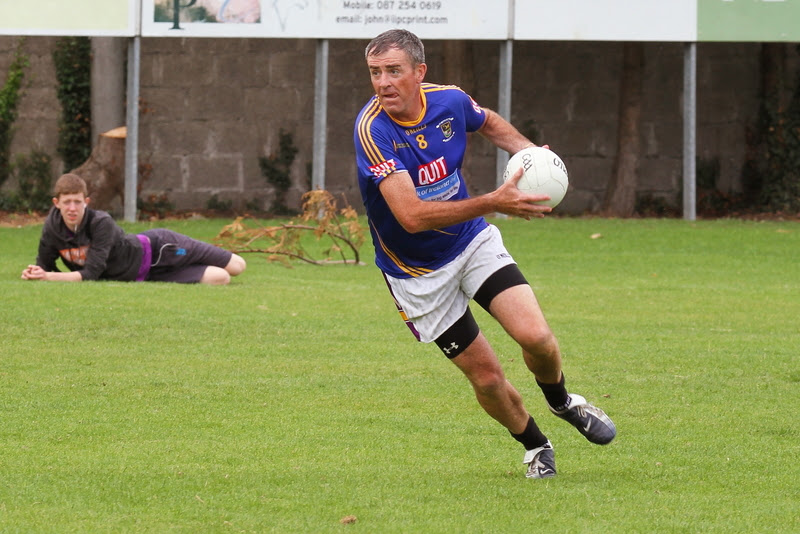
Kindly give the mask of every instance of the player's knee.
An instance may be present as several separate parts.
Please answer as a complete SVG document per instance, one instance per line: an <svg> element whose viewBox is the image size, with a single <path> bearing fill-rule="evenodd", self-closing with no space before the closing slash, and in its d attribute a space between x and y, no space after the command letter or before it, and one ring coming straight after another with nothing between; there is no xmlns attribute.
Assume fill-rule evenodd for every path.
<svg viewBox="0 0 800 534"><path fill-rule="evenodd" d="M549 328L546 327L542 328L533 328L526 331L518 341L521 346L528 352L533 355L546 355L558 350L558 346L556 338Z"/></svg>
<svg viewBox="0 0 800 534"><path fill-rule="evenodd" d="M507 385L507 380L501 369L486 369L469 377L475 392L485 397L497 397L504 391Z"/></svg>
<svg viewBox="0 0 800 534"><path fill-rule="evenodd" d="M232 254L231 258L225 268L225 271L231 276L236 276L242 273L246 268L246 261L240 256L236 254Z"/></svg>
<svg viewBox="0 0 800 534"><path fill-rule="evenodd" d="M231 275L224 269L213 266L208 266L205 271L200 281L200 283L212 285L225 285L230 283Z"/></svg>

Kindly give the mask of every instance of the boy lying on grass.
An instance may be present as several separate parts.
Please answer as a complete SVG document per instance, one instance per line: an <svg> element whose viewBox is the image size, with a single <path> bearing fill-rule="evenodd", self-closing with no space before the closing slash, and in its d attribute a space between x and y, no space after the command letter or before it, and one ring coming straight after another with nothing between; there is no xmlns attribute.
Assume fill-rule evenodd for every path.
<svg viewBox="0 0 800 534"><path fill-rule="evenodd" d="M79 175L65 174L56 181L53 204L44 224L35 265L30 265L21 273L24 280L73 281L100 280L173 282L180 283L228 284L232 276L240 275L246 268L246 261L238 255L209 244L166 229L151 229L138 234L127 234L106 212L87 208L90 201L86 183ZM59 256L70 271L61 273L55 264Z"/></svg>

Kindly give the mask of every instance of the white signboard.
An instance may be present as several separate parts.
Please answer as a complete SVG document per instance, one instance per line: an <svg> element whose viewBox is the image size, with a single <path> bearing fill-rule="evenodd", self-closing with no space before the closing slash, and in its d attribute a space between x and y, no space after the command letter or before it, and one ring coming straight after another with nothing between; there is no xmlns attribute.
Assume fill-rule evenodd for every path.
<svg viewBox="0 0 800 534"><path fill-rule="evenodd" d="M800 37L800 0L0 0L0 35L213 37L317 38L321 39L344 38L369 39L389 28L407 28L425 39L596 41L696 42L701 41L756 42L768 41L796 42Z"/></svg>
<svg viewBox="0 0 800 534"><path fill-rule="evenodd" d="M698 41L705 41L762 42L766 41L787 42L800 42L800 0L698 0Z"/></svg>
<svg viewBox="0 0 800 534"><path fill-rule="evenodd" d="M0 0L0 35L45 35L60 36L64 35L85 36L134 36L139 32L135 22L141 0Z"/></svg>
<svg viewBox="0 0 800 534"><path fill-rule="evenodd" d="M701 0L516 0L513 33L514 39L522 40L581 41L640 41L685 42L695 41L697 36L697 2Z"/></svg>
<svg viewBox="0 0 800 534"><path fill-rule="evenodd" d="M387 29L405 28L426 39L508 39L508 0L356 0L143 0L142 9L142 36L208 37L330 38L360 38L369 39Z"/></svg>

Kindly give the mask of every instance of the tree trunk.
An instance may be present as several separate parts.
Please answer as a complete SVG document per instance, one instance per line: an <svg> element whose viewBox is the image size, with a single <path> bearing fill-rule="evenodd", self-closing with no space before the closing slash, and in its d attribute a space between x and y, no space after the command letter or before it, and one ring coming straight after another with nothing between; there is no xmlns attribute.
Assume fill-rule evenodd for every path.
<svg viewBox="0 0 800 534"><path fill-rule="evenodd" d="M628 217L633 215L635 209L640 151L640 124L644 59L644 48L642 43L626 42L623 46L623 67L620 85L620 94L618 118L617 155L602 207L603 214L609 216Z"/></svg>
<svg viewBox="0 0 800 534"><path fill-rule="evenodd" d="M760 54L760 71L761 81L760 86L761 98L766 101L775 106L777 110L782 111L786 110L787 100L786 46L782 43L762 43Z"/></svg>
<svg viewBox="0 0 800 534"><path fill-rule="evenodd" d="M784 81L786 77L786 49L784 43L762 43L759 57L760 63L759 111L755 124L746 130L746 149L742 173L742 184L744 197L751 206L758 205L764 185L764 178L768 171L764 156L768 151L768 143L769 133L775 126L773 120L776 114L786 109L786 89Z"/></svg>
<svg viewBox="0 0 800 534"><path fill-rule="evenodd" d="M124 173L125 153L126 127L122 126L106 132L99 135L97 142L88 159L80 166L70 172L80 176L86 181L91 202L93 208L109 211L119 211L124 204L125 171Z"/></svg>

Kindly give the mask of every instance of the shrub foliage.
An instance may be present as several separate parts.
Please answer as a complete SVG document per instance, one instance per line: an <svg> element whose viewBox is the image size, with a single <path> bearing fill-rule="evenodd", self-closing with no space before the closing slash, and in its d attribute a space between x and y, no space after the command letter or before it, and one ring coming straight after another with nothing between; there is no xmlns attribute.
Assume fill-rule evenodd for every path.
<svg viewBox="0 0 800 534"><path fill-rule="evenodd" d="M58 40L53 56L58 84L57 95L62 107L62 114L59 130L58 152L64 163L64 168L68 170L77 168L90 156L91 149L91 46L89 37L66 37Z"/></svg>
<svg viewBox="0 0 800 534"><path fill-rule="evenodd" d="M28 57L21 51L24 40L20 40L17 45L14 58L9 68L5 82L0 89L0 186L8 179L11 173L10 150L13 134L13 125L17 116L17 108L21 95L24 72L28 65Z"/></svg>

